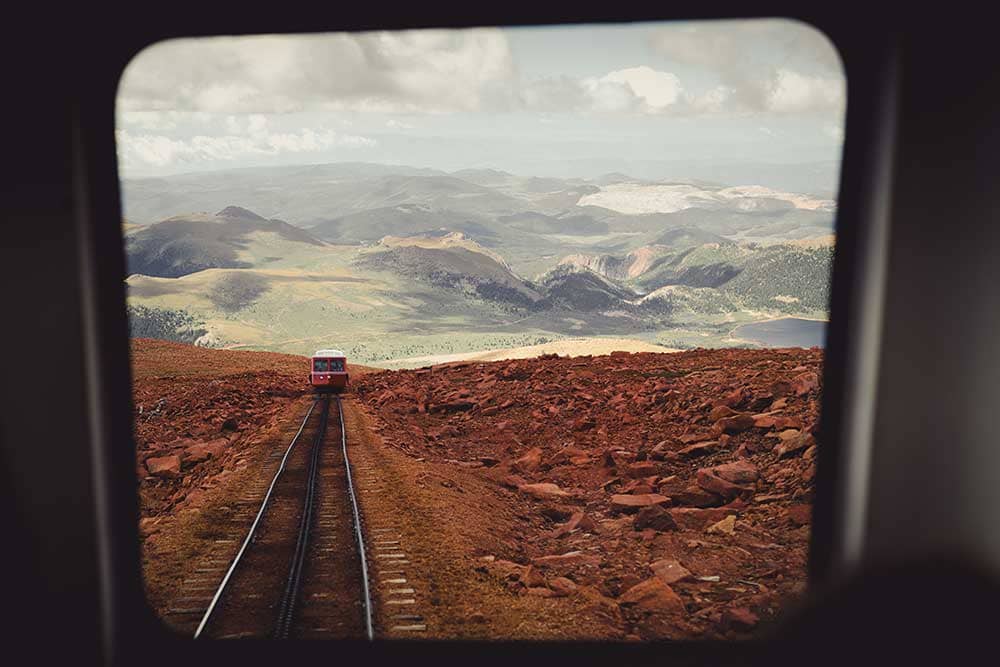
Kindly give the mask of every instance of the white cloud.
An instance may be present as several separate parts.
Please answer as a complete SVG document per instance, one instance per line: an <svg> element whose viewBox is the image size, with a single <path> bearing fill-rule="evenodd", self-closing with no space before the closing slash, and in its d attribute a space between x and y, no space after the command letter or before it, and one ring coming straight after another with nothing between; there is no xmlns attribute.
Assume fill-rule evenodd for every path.
<svg viewBox="0 0 1000 667"><path fill-rule="evenodd" d="M414 129L414 125L406 122L394 119L390 119L385 123L386 127L390 129L401 130L405 130Z"/></svg>
<svg viewBox="0 0 1000 667"><path fill-rule="evenodd" d="M677 74L654 69L646 64L610 72L601 76L578 79L563 77L537 80L524 88L521 96L523 107L535 111L587 111L605 113L632 113L690 115L769 113L783 114L831 110L839 110L843 103L843 81L834 77L809 76L784 68L774 71L772 81L758 81L758 89L751 92L724 85L717 85L699 93L686 90Z"/></svg>
<svg viewBox="0 0 1000 667"><path fill-rule="evenodd" d="M305 110L416 111L431 112L474 110L509 95L514 70L509 46L503 32L494 28L457 31L436 30L349 34L345 33L311 35L224 37L172 40L154 45L139 54L127 67L119 88L120 107L128 111L176 109L226 113L254 112L277 113Z"/></svg>
<svg viewBox="0 0 1000 667"><path fill-rule="evenodd" d="M806 76L788 69L778 69L776 77L776 81L768 101L768 109L778 112L802 112L835 107L842 103L843 86L842 81L828 78Z"/></svg>
<svg viewBox="0 0 1000 667"><path fill-rule="evenodd" d="M305 128L297 132L268 132L266 118L250 116L245 123L246 131L217 136L197 135L183 140L158 134L136 133L124 128L116 132L119 159L126 170L138 167L165 167L175 165L196 165L200 163L231 162L254 156L273 156L285 153L300 153L321 152L340 147L349 148L362 148L376 145L375 140L363 136L342 134L327 128ZM241 126L240 119L231 116L225 119L228 128L239 130Z"/></svg>
<svg viewBox="0 0 1000 667"><path fill-rule="evenodd" d="M728 110L728 105L733 96L733 90L724 86L717 86L698 95L690 93L685 93L684 98L684 102L689 112L696 113L715 114L724 112Z"/></svg>
<svg viewBox="0 0 1000 667"><path fill-rule="evenodd" d="M655 31L651 39L653 47L670 62L699 70L719 81L719 93L713 93L711 97L717 107L734 112L796 113L826 110L840 112L844 103L844 77L838 54L830 41L819 31L803 23L784 19L743 21L713 21L685 27L669 26Z"/></svg>
<svg viewBox="0 0 1000 667"><path fill-rule="evenodd" d="M658 71L644 65L636 67L614 71L601 78L601 82L621 83L627 86L637 98L641 99L647 109L654 111L659 111L677 103L682 91L681 85L677 76L672 73Z"/></svg>
<svg viewBox="0 0 1000 667"><path fill-rule="evenodd" d="M183 123L207 123L211 118L211 114L200 112L184 112L171 110L169 111L124 111L120 114L119 123L151 131L168 131L173 130Z"/></svg>
<svg viewBox="0 0 1000 667"><path fill-rule="evenodd" d="M523 84L520 88L518 93L520 106L530 110L559 112L564 111L581 111L589 109L592 105L591 97L580 79L567 76L559 76L539 79Z"/></svg>
<svg viewBox="0 0 1000 667"><path fill-rule="evenodd" d="M166 130L167 117L156 113L198 112L215 114L282 113L301 111L349 111L394 114L521 110L656 114L795 113L842 109L843 81L837 53L823 35L806 25L786 20L708 22L693 26L669 26L650 32L653 51L666 58L667 67L643 64L585 77L560 75L528 81L520 80L507 37L501 29L442 30L221 37L173 40L157 44L140 53L127 68L120 85L119 106L125 115L148 114L146 130ZM669 65L683 65L686 72L703 70L685 85ZM390 129L409 129L399 120Z"/></svg>
<svg viewBox="0 0 1000 667"><path fill-rule="evenodd" d="M605 113L633 112L658 113L671 109L681 101L683 89L677 76L672 73L659 71L645 65L613 71L600 76L581 78L575 78L566 76L541 79L529 83L522 88L520 98L523 107L533 111L553 112L566 111L591 111Z"/></svg>
<svg viewBox="0 0 1000 667"><path fill-rule="evenodd" d="M256 135L265 131L267 126L267 119L265 116L258 114L253 114L248 117L247 122L247 129L248 133Z"/></svg>

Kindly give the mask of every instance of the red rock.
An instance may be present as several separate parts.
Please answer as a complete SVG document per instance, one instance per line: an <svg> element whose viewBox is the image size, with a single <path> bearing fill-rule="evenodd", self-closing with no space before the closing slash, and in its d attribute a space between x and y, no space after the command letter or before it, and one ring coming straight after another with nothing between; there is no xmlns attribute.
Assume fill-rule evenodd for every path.
<svg viewBox="0 0 1000 667"><path fill-rule="evenodd" d="M819 388L819 377L817 373L813 372L805 372L792 379L792 388L797 396L802 396L810 392Z"/></svg>
<svg viewBox="0 0 1000 667"><path fill-rule="evenodd" d="M539 499L544 499L561 498L570 496L571 494L561 489L558 485L551 483L535 483L531 484L523 484L517 488L521 492Z"/></svg>
<svg viewBox="0 0 1000 667"><path fill-rule="evenodd" d="M160 522L158 518L150 517L142 517L139 522L139 530L141 535L146 536L151 535L159 531L159 527L156 525Z"/></svg>
<svg viewBox="0 0 1000 667"><path fill-rule="evenodd" d="M207 443L200 443L189 446L185 450L183 458L185 462L189 461L193 463L202 462L211 458L218 458L230 444L227 438L220 438Z"/></svg>
<svg viewBox="0 0 1000 667"><path fill-rule="evenodd" d="M811 523L812 513L812 506L808 504L794 504L789 506L786 510L787 515L791 522L796 525L806 525Z"/></svg>
<svg viewBox="0 0 1000 667"><path fill-rule="evenodd" d="M527 588L537 587L545 587L545 578L533 565L529 565L520 574L519 579Z"/></svg>
<svg viewBox="0 0 1000 667"><path fill-rule="evenodd" d="M443 403L434 405L432 411L437 412L462 412L471 410L476 407L476 403L469 400L459 399Z"/></svg>
<svg viewBox="0 0 1000 667"><path fill-rule="evenodd" d="M776 397L783 397L793 392L792 383L785 380L780 380L772 384L769 389L771 394Z"/></svg>
<svg viewBox="0 0 1000 667"><path fill-rule="evenodd" d="M527 588L523 591L525 595L548 598L557 596L556 592L544 586Z"/></svg>
<svg viewBox="0 0 1000 667"><path fill-rule="evenodd" d="M765 415L759 415L755 416L755 426L760 428L771 429L788 429L801 427L801 422L796 418L780 415L767 414Z"/></svg>
<svg viewBox="0 0 1000 667"><path fill-rule="evenodd" d="M507 475L501 482L503 486L513 489L518 489L528 483L525 479L517 475Z"/></svg>
<svg viewBox="0 0 1000 667"><path fill-rule="evenodd" d="M667 584L657 577L652 577L633 586L623 593L619 600L622 605L631 606L641 611L656 614L682 614L686 613L683 601Z"/></svg>
<svg viewBox="0 0 1000 667"><path fill-rule="evenodd" d="M548 583L549 588L559 597L563 597L571 595L578 591L578 585L567 577L556 577Z"/></svg>
<svg viewBox="0 0 1000 667"><path fill-rule="evenodd" d="M677 457L687 459L694 458L706 455L718 449L720 442L713 440L698 442L688 446L676 452Z"/></svg>
<svg viewBox="0 0 1000 667"><path fill-rule="evenodd" d="M668 510L678 525L684 529L701 530L712 524L716 523L727 516L736 514L736 510L728 508L721 507L717 508L672 508Z"/></svg>
<svg viewBox="0 0 1000 667"><path fill-rule="evenodd" d="M724 500L721 496L710 492L696 485L691 485L681 491L669 494L673 502L678 505L691 506L700 508L713 507L723 504Z"/></svg>
<svg viewBox="0 0 1000 667"><path fill-rule="evenodd" d="M745 403L748 397L748 394L745 388L740 388L732 391L725 396L723 400L727 406L735 408Z"/></svg>
<svg viewBox="0 0 1000 667"><path fill-rule="evenodd" d="M722 615L722 621L723 625L729 628L745 631L753 629L759 621L759 617L750 610L744 607L727 608Z"/></svg>
<svg viewBox="0 0 1000 667"><path fill-rule="evenodd" d="M601 561L600 557L592 554L585 554L581 551L572 551L562 554L549 555L531 559L533 564L542 567L564 566L587 565L598 565Z"/></svg>
<svg viewBox="0 0 1000 667"><path fill-rule="evenodd" d="M496 574L502 578L513 580L521 577L527 566L501 559L496 559L487 565L488 569L492 570Z"/></svg>
<svg viewBox="0 0 1000 667"><path fill-rule="evenodd" d="M757 468L752 462L741 460L725 464L718 465L708 469L716 474L726 480L736 484L746 484L754 482L759 478L759 472Z"/></svg>
<svg viewBox="0 0 1000 667"><path fill-rule="evenodd" d="M659 465L651 461L639 461L628 465L625 470L626 476L634 478L641 478L659 474Z"/></svg>
<svg viewBox="0 0 1000 667"><path fill-rule="evenodd" d="M635 512L642 508L666 503L670 501L668 497L653 493L647 494L618 494L612 495L610 503L612 512Z"/></svg>
<svg viewBox="0 0 1000 667"><path fill-rule="evenodd" d="M772 403L774 396L769 393L765 393L761 394L755 394L752 398L747 408L752 411L758 411L763 410Z"/></svg>
<svg viewBox="0 0 1000 667"><path fill-rule="evenodd" d="M530 449L523 455L511 464L511 469L518 472L531 472L535 471L540 467L543 453L541 448L535 447Z"/></svg>
<svg viewBox="0 0 1000 667"><path fill-rule="evenodd" d="M780 416L776 416L772 414L758 414L753 416L754 418L754 427L758 428L769 429L774 428L782 418Z"/></svg>
<svg viewBox="0 0 1000 667"><path fill-rule="evenodd" d="M721 405L712 409L708 417L709 421L713 423L730 416L737 414L734 410L727 405Z"/></svg>
<svg viewBox="0 0 1000 667"><path fill-rule="evenodd" d="M809 448L815 445L815 440L811 433L801 433L797 432L794 436L783 440L779 446L775 450L779 458L787 457L795 453Z"/></svg>
<svg viewBox="0 0 1000 667"><path fill-rule="evenodd" d="M560 522L568 521L574 515L574 510L563 506L555 505L546 505L540 508L540 513L547 518L553 521Z"/></svg>
<svg viewBox="0 0 1000 667"><path fill-rule="evenodd" d="M591 460L589 452L573 446L566 446L554 454L549 461L549 465L557 465L566 463L570 463L574 465L580 465L588 462Z"/></svg>
<svg viewBox="0 0 1000 667"><path fill-rule="evenodd" d="M145 464L151 476L170 479L180 477L181 463L181 458L177 455L170 455L162 457L151 457L146 459Z"/></svg>
<svg viewBox="0 0 1000 667"><path fill-rule="evenodd" d="M663 440L654 445L649 452L650 458L661 461L666 459L669 451L674 448L672 442L667 440Z"/></svg>
<svg viewBox="0 0 1000 667"><path fill-rule="evenodd" d="M710 469L699 469L696 474L696 481L700 487L709 492L717 495L727 500L734 498L742 494L752 492L754 487L747 485L742 485L733 483L719 476Z"/></svg>
<svg viewBox="0 0 1000 667"><path fill-rule="evenodd" d="M633 526L635 530L639 530L652 529L658 532L663 532L672 531L677 529L677 525L673 517L660 505L652 505L643 508L638 512Z"/></svg>
<svg viewBox="0 0 1000 667"><path fill-rule="evenodd" d="M729 515L706 529L706 532L714 534L725 534L732 535L735 529L736 519L735 515Z"/></svg>
<svg viewBox="0 0 1000 667"><path fill-rule="evenodd" d="M636 495L640 495L651 494L655 492L654 484L650 479L652 478L645 478L643 479L633 480L620 489L621 494Z"/></svg>
<svg viewBox="0 0 1000 667"><path fill-rule="evenodd" d="M559 526L551 533L553 537L559 538L569 534L575 530L579 530L583 532L593 532L596 528L596 523L581 511L573 513L566 523Z"/></svg>
<svg viewBox="0 0 1000 667"><path fill-rule="evenodd" d="M754 418L748 414L743 413L722 419L716 422L716 427L721 429L723 433L739 433L754 427Z"/></svg>
<svg viewBox="0 0 1000 667"><path fill-rule="evenodd" d="M670 558L665 558L653 562L650 566L656 576L667 585L671 585L680 581L690 580L692 576L691 572L686 569L676 559Z"/></svg>

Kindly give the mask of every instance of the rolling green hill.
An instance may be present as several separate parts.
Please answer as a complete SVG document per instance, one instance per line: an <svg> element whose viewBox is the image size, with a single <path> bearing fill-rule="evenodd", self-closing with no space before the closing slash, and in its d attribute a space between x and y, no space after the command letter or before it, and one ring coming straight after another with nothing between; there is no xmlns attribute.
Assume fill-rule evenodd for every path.
<svg viewBox="0 0 1000 667"><path fill-rule="evenodd" d="M520 176L488 169L452 173L390 165L340 164L232 171L125 182L129 224L124 230L129 273L127 283L132 329L148 335L216 346L308 353L321 347L343 347L359 362L375 364L592 337L676 346L745 344L729 335L737 324L785 315L825 318L833 249L829 203L789 193L713 185L653 183L614 173L595 181ZM579 201L606 187L617 188L607 205L653 212L627 213ZM210 204L217 213L188 213Z"/></svg>

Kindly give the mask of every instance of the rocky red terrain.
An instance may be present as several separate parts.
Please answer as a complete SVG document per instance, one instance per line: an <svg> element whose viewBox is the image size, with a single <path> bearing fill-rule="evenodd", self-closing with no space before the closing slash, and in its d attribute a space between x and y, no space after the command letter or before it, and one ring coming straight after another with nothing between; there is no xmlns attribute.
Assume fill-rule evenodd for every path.
<svg viewBox="0 0 1000 667"><path fill-rule="evenodd" d="M739 638L760 632L804 590L817 444L815 434L820 402L821 350L782 350L698 350L674 354L618 353L605 356L452 364L416 370L377 373L356 379L353 390L384 446L395 447L417 466L449 466L486 484L480 498L466 496L455 509L466 530L481 536L474 570L503 587L509 595L547 600L586 598L589 603L545 612L565 614L565 624L602 622L611 638ZM497 512L498 498L509 511Z"/></svg>
<svg viewBox="0 0 1000 667"><path fill-rule="evenodd" d="M217 351L157 340L133 339L132 344L134 424L143 533L155 532L161 519L175 514L186 506L197 507L199 497L205 490L216 486L233 471L242 467L261 439L283 419L291 401L309 390L307 382L308 362L301 357L273 353Z"/></svg>
<svg viewBox="0 0 1000 667"><path fill-rule="evenodd" d="M448 364L419 370L371 373L352 365L352 387L345 399L348 440L365 472L359 480L362 509L372 524L392 522L403 534L428 638L737 638L758 635L804 590L815 458L822 352L797 350L696 350L677 354L637 354ZM151 602L161 613L176 603L178 584L220 544L241 538L247 527L237 518L252 509L309 403L305 358L287 355L209 350L158 341L133 341L135 422L145 578ZM375 474L384 481L367 484L362 477Z"/></svg>

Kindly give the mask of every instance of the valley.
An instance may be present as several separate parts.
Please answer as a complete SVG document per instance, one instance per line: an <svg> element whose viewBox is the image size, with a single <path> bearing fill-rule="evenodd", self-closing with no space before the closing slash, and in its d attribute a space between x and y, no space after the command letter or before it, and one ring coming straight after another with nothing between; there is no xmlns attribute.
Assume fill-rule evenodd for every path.
<svg viewBox="0 0 1000 667"><path fill-rule="evenodd" d="M126 281L133 334L214 347L304 354L334 344L360 363L401 369L444 359L520 357L567 340L576 354L609 352L600 341L616 340L623 350L641 351L762 345L751 337L736 337L741 325L784 317L825 320L833 245L834 202L802 193L786 193L759 187L641 181L622 175L595 180L521 177L494 170L439 171L386 165L348 163L294 167L260 168L122 181L127 223L123 228L129 275Z"/></svg>

